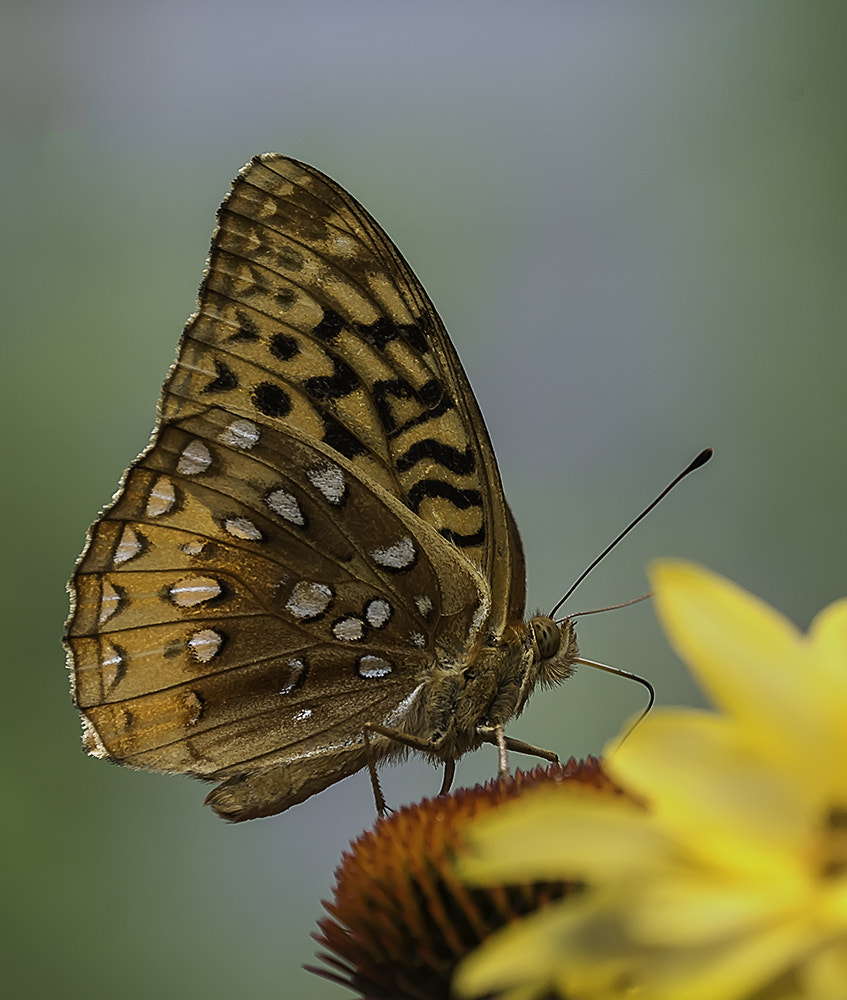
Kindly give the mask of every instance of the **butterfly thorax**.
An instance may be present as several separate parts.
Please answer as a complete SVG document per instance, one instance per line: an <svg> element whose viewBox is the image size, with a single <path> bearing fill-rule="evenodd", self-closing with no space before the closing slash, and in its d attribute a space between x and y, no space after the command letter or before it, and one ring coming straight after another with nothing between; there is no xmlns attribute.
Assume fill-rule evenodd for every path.
<svg viewBox="0 0 847 1000"><path fill-rule="evenodd" d="M574 626L568 618L557 624L549 617L537 615L525 623L508 627L500 637L478 645L459 661L438 666L430 674L410 708L401 728L402 732L430 742L433 756L444 761L453 761L487 741L485 734L496 727L503 727L513 718L519 715L537 685L551 686L566 680L573 672L578 650Z"/></svg>

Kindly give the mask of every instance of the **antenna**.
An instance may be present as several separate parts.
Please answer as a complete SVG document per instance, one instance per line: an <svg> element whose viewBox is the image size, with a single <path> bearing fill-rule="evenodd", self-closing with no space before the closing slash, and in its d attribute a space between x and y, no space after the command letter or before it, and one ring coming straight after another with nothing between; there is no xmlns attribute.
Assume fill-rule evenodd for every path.
<svg viewBox="0 0 847 1000"><path fill-rule="evenodd" d="M701 467L709 461L713 453L712 448L706 448L697 455L682 472L677 475L641 513L624 528L591 563L587 566L551 611L549 617L554 618L557 612L585 578L638 523L651 512L664 497L688 475ZM610 670L612 672L626 673L622 671ZM632 675L626 675L636 679L641 680ZM602 669L609 670L610 668L602 666ZM599 664L590 664L595 666Z"/></svg>
<svg viewBox="0 0 847 1000"><path fill-rule="evenodd" d="M582 617L594 614L603 613L613 610L617 610L637 604L649 599L653 596L653 591L648 591L646 593L619 603L595 609L573 613L568 616L571 620Z"/></svg>

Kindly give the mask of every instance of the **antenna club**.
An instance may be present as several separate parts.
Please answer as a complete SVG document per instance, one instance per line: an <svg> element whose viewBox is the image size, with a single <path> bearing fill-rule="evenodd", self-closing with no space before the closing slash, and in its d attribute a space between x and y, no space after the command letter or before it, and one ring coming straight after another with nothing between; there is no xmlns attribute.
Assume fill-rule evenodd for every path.
<svg viewBox="0 0 847 1000"><path fill-rule="evenodd" d="M559 609L596 565L674 488L683 478L703 465L712 457L713 452L711 448L706 448L698 454L692 462L666 486L652 502L645 507L637 517L629 523L583 571L577 578L565 594L550 612L550 617L554 618Z"/></svg>
<svg viewBox="0 0 847 1000"><path fill-rule="evenodd" d="M684 475L692 472L706 464L713 457L713 450L711 447L707 447L697 455L685 471Z"/></svg>

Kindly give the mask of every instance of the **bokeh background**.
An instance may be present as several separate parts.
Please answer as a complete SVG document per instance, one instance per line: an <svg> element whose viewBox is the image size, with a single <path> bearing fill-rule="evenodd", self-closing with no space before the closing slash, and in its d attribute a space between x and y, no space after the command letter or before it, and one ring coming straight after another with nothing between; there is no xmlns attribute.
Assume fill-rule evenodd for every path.
<svg viewBox="0 0 847 1000"><path fill-rule="evenodd" d="M711 443L717 454L600 567L569 604L572 611L615 603L645 590L644 567L656 555L690 556L740 581L805 626L818 608L847 592L847 335L847 4L809 0L742 2L379 2L5 0L0 18L3 491L3 676L0 978L9 998L285 997L342 998L344 991L301 970L313 957L312 931L342 849L374 819L366 776L351 778L281 817L229 828L200 806L205 789L190 780L133 773L82 756L60 648L67 579L90 522L150 433L158 391L199 284L216 208L241 164L259 151L277 150L316 164L353 192L385 226L418 272L447 323L485 412L527 550L530 606L548 608L587 562L698 449ZM585 669L559 691L539 693L511 732L566 755L596 752L642 702L641 689ZM697 695L644 605L583 620L579 631L584 654L650 676L663 703L696 702ZM385 772L386 793L395 805L435 792L440 778L428 765L412 762ZM496 753L488 747L459 764L459 781L471 783L494 775Z"/></svg>

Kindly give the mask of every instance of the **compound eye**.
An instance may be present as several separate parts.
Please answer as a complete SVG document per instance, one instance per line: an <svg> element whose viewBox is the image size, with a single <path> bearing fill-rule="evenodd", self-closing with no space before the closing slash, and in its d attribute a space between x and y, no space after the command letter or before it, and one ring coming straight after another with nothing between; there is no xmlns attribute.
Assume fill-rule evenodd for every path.
<svg viewBox="0 0 847 1000"><path fill-rule="evenodd" d="M540 655L542 659L548 659L556 655L559 651L561 643L561 636L560 629L550 617L540 616L531 619L529 624Z"/></svg>

